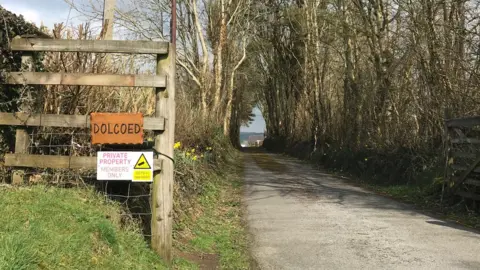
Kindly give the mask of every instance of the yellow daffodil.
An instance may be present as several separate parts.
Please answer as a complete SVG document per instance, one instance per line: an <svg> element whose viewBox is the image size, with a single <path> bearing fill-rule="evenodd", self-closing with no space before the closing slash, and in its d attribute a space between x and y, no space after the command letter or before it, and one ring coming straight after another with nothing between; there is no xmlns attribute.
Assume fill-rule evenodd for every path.
<svg viewBox="0 0 480 270"><path fill-rule="evenodd" d="M192 157L192 160L196 161L197 160L197 156L196 155Z"/></svg>
<svg viewBox="0 0 480 270"><path fill-rule="evenodd" d="M204 156L202 153L200 157L203 158Z"/></svg>
<svg viewBox="0 0 480 270"><path fill-rule="evenodd" d="M190 156L191 155L190 152L186 152L186 156Z"/></svg>
<svg viewBox="0 0 480 270"><path fill-rule="evenodd" d="M195 149L194 147L191 151L191 153L195 153Z"/></svg>
<svg viewBox="0 0 480 270"><path fill-rule="evenodd" d="M181 146L181 142L176 142L174 145L174 149L179 149Z"/></svg>

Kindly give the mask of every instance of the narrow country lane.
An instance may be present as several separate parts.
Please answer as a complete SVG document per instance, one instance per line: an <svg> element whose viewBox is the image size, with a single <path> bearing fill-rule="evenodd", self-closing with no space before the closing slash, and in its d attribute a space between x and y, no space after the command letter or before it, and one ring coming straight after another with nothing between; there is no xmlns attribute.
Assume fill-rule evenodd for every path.
<svg viewBox="0 0 480 270"><path fill-rule="evenodd" d="M339 178L319 171L294 159L278 155L246 151L245 163L247 221L253 239L252 253L261 269L480 269L480 233L416 212L408 206L346 183Z"/></svg>

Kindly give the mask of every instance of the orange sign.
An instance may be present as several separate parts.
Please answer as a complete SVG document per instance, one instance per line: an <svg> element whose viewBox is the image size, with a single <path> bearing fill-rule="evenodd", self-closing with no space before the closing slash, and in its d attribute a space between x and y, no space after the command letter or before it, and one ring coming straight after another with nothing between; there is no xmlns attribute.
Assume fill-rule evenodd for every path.
<svg viewBox="0 0 480 270"><path fill-rule="evenodd" d="M140 113L91 113L91 140L92 144L143 144L143 115Z"/></svg>

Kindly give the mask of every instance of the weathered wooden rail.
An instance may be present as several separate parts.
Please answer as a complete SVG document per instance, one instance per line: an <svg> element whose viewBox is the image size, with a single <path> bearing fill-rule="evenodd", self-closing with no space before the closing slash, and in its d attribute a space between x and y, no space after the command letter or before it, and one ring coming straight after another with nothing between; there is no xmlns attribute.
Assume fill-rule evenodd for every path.
<svg viewBox="0 0 480 270"><path fill-rule="evenodd" d="M12 84L46 85L67 85L86 86L137 87L166 87L166 80L164 76L146 75L123 75L101 74L76 74L54 73L24 72L11 72L7 74L7 83Z"/></svg>
<svg viewBox="0 0 480 270"><path fill-rule="evenodd" d="M22 126L41 127L51 127L90 128L90 115L69 115L47 114L10 113L0 113L0 125ZM155 118L157 117L144 117L144 129L149 130L164 130L165 120L163 117Z"/></svg>
<svg viewBox="0 0 480 270"><path fill-rule="evenodd" d="M445 121L447 149L446 176L445 180L447 187L447 192L458 195L466 199L473 200L475 206L475 201L480 201L480 116L470 117L453 119L449 119Z"/></svg>
<svg viewBox="0 0 480 270"><path fill-rule="evenodd" d="M63 40L17 37L10 43L12 51L22 51L22 71L7 73L6 84L27 85L70 85L116 87L151 87L155 89L156 98L155 115L151 117L144 117L143 129L154 131L155 152L162 154L154 162L154 178L152 190L152 219L151 223L152 239L152 247L167 261L171 262L172 230L173 187L174 170L172 157L173 153L175 118L175 47L167 42L103 40ZM20 112L0 113L0 125L16 126L16 132L15 153L5 155L5 166L17 168L12 173L12 183L23 183L24 172L18 169L27 167L40 168L95 170L97 165L96 157L84 156L32 155L28 153L30 139L26 128L31 127L75 128L90 129L90 115L69 115L35 114L24 111ZM96 53L151 54L157 55L157 75L82 74L35 72L33 68L33 52L73 52Z"/></svg>
<svg viewBox="0 0 480 270"><path fill-rule="evenodd" d="M112 40L68 40L50 39L28 38L23 38L21 39L14 39L11 43L12 50L30 52L39 52L43 51L60 52L77 52L100 53L113 53L136 54L169 54L169 42L143 41L134 41Z"/></svg>

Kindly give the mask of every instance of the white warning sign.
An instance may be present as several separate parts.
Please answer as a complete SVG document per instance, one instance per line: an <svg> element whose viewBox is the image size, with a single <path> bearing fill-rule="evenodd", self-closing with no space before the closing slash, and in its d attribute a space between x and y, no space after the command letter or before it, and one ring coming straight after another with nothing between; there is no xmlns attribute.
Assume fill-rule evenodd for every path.
<svg viewBox="0 0 480 270"><path fill-rule="evenodd" d="M135 152L131 151L127 152L105 152L101 151L97 153L97 180L114 180L140 182L153 182L153 152Z"/></svg>

